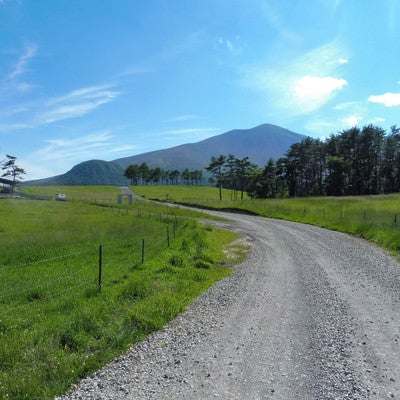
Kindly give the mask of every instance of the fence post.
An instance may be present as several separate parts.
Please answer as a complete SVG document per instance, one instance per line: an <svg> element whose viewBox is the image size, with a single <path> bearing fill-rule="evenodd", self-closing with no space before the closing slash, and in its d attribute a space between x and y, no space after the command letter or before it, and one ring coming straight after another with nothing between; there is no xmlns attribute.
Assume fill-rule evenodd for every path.
<svg viewBox="0 0 400 400"><path fill-rule="evenodd" d="M175 219L173 225L173 235L174 241L176 237L177 225L177 218L175 214Z"/></svg>
<svg viewBox="0 0 400 400"><path fill-rule="evenodd" d="M143 237L142 241L142 245L141 258L142 264L144 263L145 247L145 241Z"/></svg>
<svg viewBox="0 0 400 400"><path fill-rule="evenodd" d="M169 229L169 225L167 225L167 245L169 248L170 244L170 240Z"/></svg>
<svg viewBox="0 0 400 400"><path fill-rule="evenodd" d="M99 247L99 261L98 278L98 290L101 291L102 281L102 270L103 252L103 247L101 244Z"/></svg>

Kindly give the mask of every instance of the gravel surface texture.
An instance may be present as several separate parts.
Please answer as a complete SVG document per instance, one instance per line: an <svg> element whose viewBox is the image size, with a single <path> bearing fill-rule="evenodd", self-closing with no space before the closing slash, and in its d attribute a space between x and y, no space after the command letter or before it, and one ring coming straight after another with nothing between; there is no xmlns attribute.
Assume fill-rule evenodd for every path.
<svg viewBox="0 0 400 400"><path fill-rule="evenodd" d="M229 214L230 222L212 222L221 226L238 231L251 246L248 259L237 268L232 276L219 282L201 296L181 315L164 328L139 344L95 374L83 380L59 400L94 399L241 399L250 400L273 399L282 400L299 399L400 399L400 264L386 252L363 240L346 235L306 225L257 217Z"/></svg>

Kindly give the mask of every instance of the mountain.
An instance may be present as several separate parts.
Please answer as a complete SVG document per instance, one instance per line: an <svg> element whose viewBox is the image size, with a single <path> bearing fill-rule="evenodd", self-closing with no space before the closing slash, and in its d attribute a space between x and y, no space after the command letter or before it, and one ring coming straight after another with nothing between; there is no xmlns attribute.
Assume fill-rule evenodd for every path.
<svg viewBox="0 0 400 400"><path fill-rule="evenodd" d="M120 165L124 170L128 165L145 163L152 168L158 167L169 170L175 169L182 170L186 168L190 170L203 169L209 165L211 156L227 155L232 154L237 158L249 157L250 161L260 166L264 166L267 162L269 158L277 159L283 156L293 143L301 142L305 136L271 124L264 124L250 129L236 129L195 143L185 144L166 149L149 152L129 157L114 160L114 162Z"/></svg>
<svg viewBox="0 0 400 400"><path fill-rule="evenodd" d="M124 170L121 166L116 163L99 160L90 160L76 165L71 170L64 174L48 178L25 182L24 185L128 185L130 181L123 176Z"/></svg>
<svg viewBox="0 0 400 400"><path fill-rule="evenodd" d="M48 178L25 182L26 185L128 185L130 181L123 176L125 170L128 165L145 163L151 168L159 167L166 170L183 170L187 168L191 170L203 170L210 164L211 156L227 155L232 154L237 158L249 157L250 161L260 166L264 166L270 158L277 159L283 156L289 149L292 144L302 141L306 136L288 130L272 124L264 124L250 129L236 129L195 143L185 144L165 149L118 159L110 162L99 160L92 160L80 163L64 174Z"/></svg>

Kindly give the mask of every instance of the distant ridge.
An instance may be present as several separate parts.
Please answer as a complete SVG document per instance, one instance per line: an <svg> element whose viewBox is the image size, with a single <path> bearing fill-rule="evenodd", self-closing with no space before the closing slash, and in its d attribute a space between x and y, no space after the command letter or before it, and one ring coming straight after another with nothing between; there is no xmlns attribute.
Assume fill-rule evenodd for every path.
<svg viewBox="0 0 400 400"><path fill-rule="evenodd" d="M48 178L25 182L24 185L128 185L130 181L123 176L125 170L128 165L145 163L151 168L159 167L165 170L177 170L182 171L187 168L191 170L203 170L209 165L211 156L226 155L232 154L238 158L249 157L250 161L260 166L264 166L270 158L277 159L283 156L289 149L292 144L302 141L306 136L302 135L272 124L263 124L250 129L237 129L194 143L185 144L169 148L118 159L109 162L100 160L92 160L80 163L64 174Z"/></svg>
<svg viewBox="0 0 400 400"><path fill-rule="evenodd" d="M305 136L272 124L263 124L250 129L236 129L195 143L185 144L166 149L149 152L129 157L113 160L124 169L131 164L140 164L144 161L151 168L158 167L169 170L174 169L182 170L188 167L190 170L199 169L203 169L209 165L211 156L225 155L232 154L238 158L249 157L250 161L258 165L263 166L266 164L269 158L277 159L283 156L289 149L292 144L299 142L305 138Z"/></svg>

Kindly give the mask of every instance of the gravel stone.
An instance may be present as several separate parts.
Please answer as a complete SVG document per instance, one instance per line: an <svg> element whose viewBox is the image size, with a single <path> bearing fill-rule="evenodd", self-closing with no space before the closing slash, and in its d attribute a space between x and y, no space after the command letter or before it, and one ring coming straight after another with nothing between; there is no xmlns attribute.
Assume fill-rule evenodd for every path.
<svg viewBox="0 0 400 400"><path fill-rule="evenodd" d="M206 222L239 232L244 240L252 246L246 261L237 267L233 275L217 283L190 305L186 311L170 323L91 376L84 379L58 400L145 399L244 399L248 400L279 399L400 399L400 265L391 255L370 243L347 235L297 223L240 215L229 215L230 222Z"/></svg>

